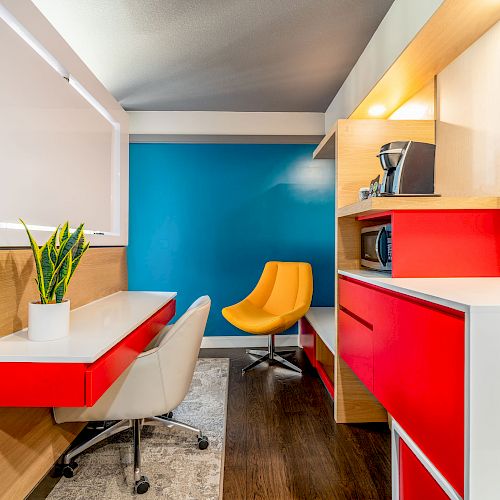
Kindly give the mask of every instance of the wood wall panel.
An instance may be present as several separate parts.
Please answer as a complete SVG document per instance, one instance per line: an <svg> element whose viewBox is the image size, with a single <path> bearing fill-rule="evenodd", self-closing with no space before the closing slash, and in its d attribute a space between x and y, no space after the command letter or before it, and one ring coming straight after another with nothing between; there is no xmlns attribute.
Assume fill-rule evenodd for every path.
<svg viewBox="0 0 500 500"><path fill-rule="evenodd" d="M500 21L438 75L438 107L436 165L436 190L446 196L498 196L500 192L500 129L499 125L500 109L500 64L498 64L500 49Z"/></svg>
<svg viewBox="0 0 500 500"><path fill-rule="evenodd" d="M28 303L33 300L37 300L37 288L35 282L35 269L31 249L14 250L0 250L0 336L6 335L23 328L27 326ZM126 251L125 247L111 247L107 248L90 248L83 258L70 284L67 296L71 301L71 308L77 307L120 290L127 290Z"/></svg>
<svg viewBox="0 0 500 500"><path fill-rule="evenodd" d="M382 145L392 141L402 141L411 140L431 143L435 144L435 122L431 120L338 120L336 138L337 207L341 207L359 200L358 195L359 187L369 187L370 181L378 175L382 178L383 172L377 155Z"/></svg>
<svg viewBox="0 0 500 500"><path fill-rule="evenodd" d="M71 443L84 426L81 422L55 425L49 408L0 408L0 471L0 499L16 500L24 498L50 469L57 459ZM34 267L31 250L19 250L0 250L0 335L5 335L22 328L27 325L27 303L37 298L37 290L34 281ZM68 291L72 309L120 290L127 290L126 247L109 247L107 248L91 248L84 257L75 275Z"/></svg>

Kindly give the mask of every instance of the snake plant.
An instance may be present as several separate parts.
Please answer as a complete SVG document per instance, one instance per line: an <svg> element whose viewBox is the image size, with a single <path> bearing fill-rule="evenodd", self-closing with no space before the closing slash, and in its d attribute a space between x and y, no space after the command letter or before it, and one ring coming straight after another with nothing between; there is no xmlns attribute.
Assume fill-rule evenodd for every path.
<svg viewBox="0 0 500 500"><path fill-rule="evenodd" d="M40 298L40 303L45 304L62 302L69 283L83 255L90 245L85 239L83 231L84 224L80 224L74 232L70 233L68 222L58 226L44 245L40 247L33 237L24 221L20 220L26 230L34 257L37 275L35 279L39 290Z"/></svg>

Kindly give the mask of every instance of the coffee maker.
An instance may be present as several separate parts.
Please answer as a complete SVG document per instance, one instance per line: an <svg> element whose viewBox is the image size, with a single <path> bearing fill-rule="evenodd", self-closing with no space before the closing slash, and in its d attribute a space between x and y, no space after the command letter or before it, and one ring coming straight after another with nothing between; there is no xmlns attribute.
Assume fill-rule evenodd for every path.
<svg viewBox="0 0 500 500"><path fill-rule="evenodd" d="M426 143L411 141L395 141L382 146L378 155L384 172L384 176L381 185L380 196L403 195L430 195L434 194L434 173L435 145Z"/></svg>

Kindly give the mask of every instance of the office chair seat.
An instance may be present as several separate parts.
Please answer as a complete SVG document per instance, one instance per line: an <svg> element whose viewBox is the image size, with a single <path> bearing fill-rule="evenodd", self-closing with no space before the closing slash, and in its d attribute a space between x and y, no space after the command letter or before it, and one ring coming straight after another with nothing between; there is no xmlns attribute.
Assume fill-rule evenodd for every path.
<svg viewBox="0 0 500 500"><path fill-rule="evenodd" d="M268 351L248 350L246 352L259 358L243 369L243 373L265 361L275 361L295 371L301 373L300 369L281 356L280 354L290 354L295 351L275 352L275 334L283 332L295 324L299 319L305 315L311 304L313 289L312 269L309 263L297 262L282 262L273 261L266 263L262 275L253 291L244 299L238 303L223 309L222 313L226 320L236 327L245 332L257 335L268 335Z"/></svg>

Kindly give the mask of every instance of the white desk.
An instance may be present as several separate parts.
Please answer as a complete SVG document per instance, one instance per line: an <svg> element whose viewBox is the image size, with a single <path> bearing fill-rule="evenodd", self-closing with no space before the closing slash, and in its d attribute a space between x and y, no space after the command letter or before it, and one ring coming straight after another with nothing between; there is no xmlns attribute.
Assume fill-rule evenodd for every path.
<svg viewBox="0 0 500 500"><path fill-rule="evenodd" d="M70 335L66 338L47 342L33 342L28 339L26 329L0 338L0 375L4 381L8 381L0 392L0 406L92 406L175 314L175 292L119 292L71 311Z"/></svg>
<svg viewBox="0 0 500 500"><path fill-rule="evenodd" d="M176 297L176 292L132 292L126 291L113 294L71 311L70 335L66 338L47 342L34 342L29 340L27 336L27 329L0 338L0 362L25 362L46 363L50 362L65 363L93 363L153 315L165 305Z"/></svg>

